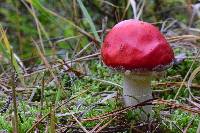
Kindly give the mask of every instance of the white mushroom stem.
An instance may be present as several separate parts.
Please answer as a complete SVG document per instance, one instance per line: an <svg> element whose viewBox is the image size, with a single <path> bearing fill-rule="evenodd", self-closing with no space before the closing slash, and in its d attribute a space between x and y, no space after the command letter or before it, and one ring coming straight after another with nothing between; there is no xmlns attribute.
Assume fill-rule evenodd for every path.
<svg viewBox="0 0 200 133"><path fill-rule="evenodd" d="M152 98L151 81L151 75L147 74L148 75L142 75L138 74L136 75L132 73L127 74L126 72L124 75L124 84L123 95L124 101L126 106L132 106ZM152 108L152 106L150 105L145 105L147 106L143 106L143 110L145 113L143 114L151 114ZM144 118L143 115L142 118Z"/></svg>

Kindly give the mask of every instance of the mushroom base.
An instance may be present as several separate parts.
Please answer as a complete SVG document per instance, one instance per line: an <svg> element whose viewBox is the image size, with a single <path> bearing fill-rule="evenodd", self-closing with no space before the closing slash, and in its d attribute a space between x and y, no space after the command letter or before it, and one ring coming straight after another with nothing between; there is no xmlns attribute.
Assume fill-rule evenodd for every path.
<svg viewBox="0 0 200 133"><path fill-rule="evenodd" d="M126 106L133 106L137 104L145 101L149 99L152 99L151 81L151 76L147 75L135 75L132 73L130 74L125 74L124 77L124 81L123 98ZM148 116L149 113L151 117L152 107L151 105L147 105L142 107L143 110L141 110L142 112L141 117L143 120L147 120ZM138 109L137 110L138 112Z"/></svg>

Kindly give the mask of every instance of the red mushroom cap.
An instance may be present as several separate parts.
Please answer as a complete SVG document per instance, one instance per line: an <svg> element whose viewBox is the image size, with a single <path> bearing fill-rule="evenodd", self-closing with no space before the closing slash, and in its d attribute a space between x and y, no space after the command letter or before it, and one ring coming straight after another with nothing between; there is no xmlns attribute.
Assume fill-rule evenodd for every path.
<svg viewBox="0 0 200 133"><path fill-rule="evenodd" d="M174 58L174 55L172 50L165 38L156 27L148 23L137 20L131 19L130 20L126 20L119 23L115 25L107 35L103 43L101 51L102 58L104 63L108 66L115 69L134 70L146 70L150 71L155 70L162 70L169 66L173 62Z"/></svg>

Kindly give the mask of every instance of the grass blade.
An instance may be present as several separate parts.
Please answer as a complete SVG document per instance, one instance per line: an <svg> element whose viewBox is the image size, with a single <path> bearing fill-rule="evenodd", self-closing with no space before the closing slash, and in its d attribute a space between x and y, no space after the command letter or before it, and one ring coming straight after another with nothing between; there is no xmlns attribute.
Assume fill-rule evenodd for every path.
<svg viewBox="0 0 200 133"><path fill-rule="evenodd" d="M12 47L9 42L5 31L1 25L0 26L0 32L2 40L1 38L0 43L1 46L0 47L0 52L2 52L7 59L10 59L12 52L11 54L12 48ZM17 54L13 53L13 64L14 68L16 71L22 83L24 83L23 78L22 72L23 72L20 66L19 67L20 62L18 65L17 61L19 58L15 55Z"/></svg>
<svg viewBox="0 0 200 133"><path fill-rule="evenodd" d="M40 12L44 14L47 14L45 15L52 18L52 16L55 16L64 21L71 26L77 30L81 33L89 38L93 41L94 41L95 44L98 44L102 41L100 41L95 38L89 33L87 32L83 29L75 24L71 21L63 17L48 9L43 6L40 2L41 1L35 0L25 0L30 4L34 6L32 7L34 7ZM22 1L24 0L20 0Z"/></svg>
<svg viewBox="0 0 200 133"><path fill-rule="evenodd" d="M50 117L50 133L56 133L56 121L55 114L54 110L51 110Z"/></svg>
<svg viewBox="0 0 200 133"><path fill-rule="evenodd" d="M100 38L98 34L94 24L87 10L84 5L83 6L82 0L77 0L78 3L81 9L89 24L94 35L96 39L100 42Z"/></svg>

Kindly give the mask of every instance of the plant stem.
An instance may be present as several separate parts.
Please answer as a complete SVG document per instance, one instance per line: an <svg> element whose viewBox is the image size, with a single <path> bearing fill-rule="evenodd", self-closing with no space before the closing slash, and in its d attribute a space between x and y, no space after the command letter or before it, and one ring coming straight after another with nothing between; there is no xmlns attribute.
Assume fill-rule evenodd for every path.
<svg viewBox="0 0 200 133"><path fill-rule="evenodd" d="M11 78L11 82L12 94L13 103L14 115L14 131L15 133L19 133L19 125L18 116L17 107L16 92L15 87L16 89L15 80L15 73L14 75L15 71L14 71ZM13 59L13 52L11 49L11 63L13 68L14 68Z"/></svg>

